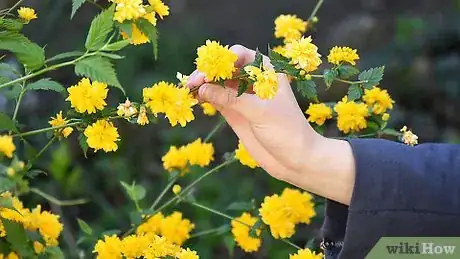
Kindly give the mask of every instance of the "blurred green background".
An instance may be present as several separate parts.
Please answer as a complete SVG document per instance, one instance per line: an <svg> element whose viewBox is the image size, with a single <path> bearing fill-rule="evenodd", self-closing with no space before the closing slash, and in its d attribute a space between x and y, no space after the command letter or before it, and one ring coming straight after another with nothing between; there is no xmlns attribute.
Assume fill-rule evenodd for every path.
<svg viewBox="0 0 460 259"><path fill-rule="evenodd" d="M357 49L361 57L358 67L365 68L386 64L385 76L381 86L389 90L396 103L389 125L398 128L407 125L420 137L420 142L459 142L460 116L456 115L460 107L460 0L407 0L403 1L385 0L326 0L318 14L319 23L311 34L324 57L333 45L346 45ZM38 178L31 185L62 199L87 198L91 203L72 207L60 207L50 204L44 206L60 214L65 225L61 243L71 258L89 258L92 247L78 239L81 233L76 222L77 217L86 221L99 233L112 229L128 230L130 226L129 212L135 209L119 184L120 180L142 184L149 192L141 204L149 206L165 185L169 177L162 168L161 158L171 144L182 145L205 136L218 121L218 117L205 117L200 109L196 109L197 119L184 128L171 128L165 120L143 127L117 122L122 138L119 151L115 153L90 153L87 160L79 149L76 135L52 147L49 153L39 160L36 167L49 173ZM265 49L267 44L280 44L273 37L273 20L280 14L293 13L306 20L317 1L311 0L294 0L276 1L173 0L165 2L171 7L171 15L159 23L160 36L159 61L153 61L151 45L131 47L122 53L127 57L116 64L120 80L131 100L140 100L142 88L160 80L174 80L176 72L190 73L194 68L195 50L207 39L215 39L230 45L238 43L253 48ZM70 20L71 0L27 0L24 4L36 8L39 18L24 28L26 35L46 48L47 58L61 52L82 49L91 18L99 11L88 3ZM202 182L194 192L198 201L213 208L224 211L231 202L255 200L258 206L264 196L279 192L288 185L271 178L261 170L251 170L238 164L234 164ZM233 246L230 233L192 239L185 244L198 251L202 258L286 258L295 250L281 242L266 239L260 252L248 255ZM49 117L68 107L63 98L54 93L31 92L25 98L19 113L18 121L32 129L46 126ZM227 220L184 204L177 207L196 224L196 231L222 226ZM318 216L311 225L300 227L292 240L301 247L313 239L317 246L322 214L322 200L318 197ZM215 164L221 162L225 153L235 149L237 142L235 134L227 127L218 132L213 139L216 150ZM68 87L78 81L70 67L46 74ZM321 92L322 100L336 100L345 94L346 89L338 84L326 93ZM15 104L0 95L0 112L12 113ZM119 91L111 89L110 100L113 107L123 100ZM36 147L42 147L47 140L44 136L29 138ZM41 198L31 195L25 198L27 204L48 203ZM184 186L198 176L202 169L179 180ZM0 9L13 5L14 0L1 0ZM299 100L303 110L309 105L305 101ZM239 211L225 211L230 214L238 216ZM328 134L338 134L333 129Z"/></svg>

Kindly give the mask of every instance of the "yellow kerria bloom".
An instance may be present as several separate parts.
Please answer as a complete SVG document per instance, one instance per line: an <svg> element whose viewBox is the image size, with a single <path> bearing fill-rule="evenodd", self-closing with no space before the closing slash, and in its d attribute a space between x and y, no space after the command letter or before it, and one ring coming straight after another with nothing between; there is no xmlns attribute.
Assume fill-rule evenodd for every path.
<svg viewBox="0 0 460 259"><path fill-rule="evenodd" d="M250 234L251 227L257 222L257 218L250 215L250 213L245 212L240 216L231 221L231 225L232 227L231 231L238 246L242 248L246 252L250 253L255 252L260 248L261 244L261 238L252 237ZM255 234L259 237L261 233L261 230L258 228Z"/></svg>
<svg viewBox="0 0 460 259"><path fill-rule="evenodd" d="M37 19L38 17L34 9L26 7L22 7L17 11L20 18L25 21L28 22L34 19Z"/></svg>
<svg viewBox="0 0 460 259"><path fill-rule="evenodd" d="M238 147L235 151L235 158L239 160L241 164L242 164L254 169L255 168L259 166L257 162L253 159L242 143L239 140Z"/></svg>
<svg viewBox="0 0 460 259"><path fill-rule="evenodd" d="M310 224L313 217L317 215L314 209L313 197L309 193L300 191L296 189L285 188L282 193L281 197L284 201L286 208L289 208L290 212L289 213L289 219L296 223L301 223Z"/></svg>
<svg viewBox="0 0 460 259"><path fill-rule="evenodd" d="M134 20L143 16L146 14L146 11L142 0L110 0L115 3L116 3L116 7L114 16L114 20L120 22L118 23L122 23L126 20Z"/></svg>
<svg viewBox="0 0 460 259"><path fill-rule="evenodd" d="M24 223L27 222L30 214L30 210L26 208L24 208L22 203L18 198L13 196L10 192L5 192L1 194L1 197L6 198L11 198L12 204L13 209L4 208L0 208L0 217L6 219L20 223Z"/></svg>
<svg viewBox="0 0 460 259"><path fill-rule="evenodd" d="M106 105L105 99L106 99L108 92L107 85L96 81L91 84L91 81L87 78L83 78L77 85L69 87L67 90L69 94L68 98L65 100L71 102L71 106L79 113L83 113L87 112L89 114L96 113L97 110L102 110Z"/></svg>
<svg viewBox="0 0 460 259"><path fill-rule="evenodd" d="M173 256L177 254L177 253L181 251L180 247L171 243L167 238L154 235L152 241L152 242L149 247L150 248L146 250L144 254L144 258L148 259L152 258L153 259L161 258L169 256Z"/></svg>
<svg viewBox="0 0 460 259"><path fill-rule="evenodd" d="M323 259L324 257L325 256L321 253L317 254L313 251L307 248L303 249L298 250L296 254L293 254L289 256L289 259Z"/></svg>
<svg viewBox="0 0 460 259"><path fill-rule="evenodd" d="M140 234L142 235L130 235L122 239L122 254L128 259L142 258L145 253L145 252L149 247L152 241L152 235L146 235Z"/></svg>
<svg viewBox="0 0 460 259"><path fill-rule="evenodd" d="M3 258L7 259L20 259L20 258L15 252L11 252L5 257ZM0 255L3 256L1 253Z"/></svg>
<svg viewBox="0 0 460 259"><path fill-rule="evenodd" d="M122 242L117 236L113 235L111 236L104 236L104 240L98 240L94 248L93 253L97 253L97 259L121 259L122 257Z"/></svg>
<svg viewBox="0 0 460 259"><path fill-rule="evenodd" d="M162 221L160 229L161 233L161 236L165 237L168 241L174 243L172 244L181 245L190 237L190 233L196 226L189 220L182 217L182 212L175 211L170 215L164 218Z"/></svg>
<svg viewBox="0 0 460 259"><path fill-rule="evenodd" d="M151 23L152 25L156 26L157 22L157 20L155 16L155 12L151 12L147 13L142 17Z"/></svg>
<svg viewBox="0 0 460 259"><path fill-rule="evenodd" d="M150 42L150 39L133 23L132 25L131 38L129 36L127 33L123 32L121 32L123 39L129 39L129 37L132 40L129 42L133 45L137 45L144 44Z"/></svg>
<svg viewBox="0 0 460 259"><path fill-rule="evenodd" d="M214 160L214 148L212 144L213 143L202 143L201 138L200 138L187 145L186 146L185 148L188 160L189 165L197 165L201 167L204 167L210 164L210 162Z"/></svg>
<svg viewBox="0 0 460 259"><path fill-rule="evenodd" d="M368 107L363 103L357 103L353 101L348 101L346 95L342 100L336 104L334 108L337 113L337 126L343 133L347 134L351 132L357 132L363 129L367 128L367 123L366 119L369 115Z"/></svg>
<svg viewBox="0 0 460 259"><path fill-rule="evenodd" d="M184 172L188 171L187 170L188 160L188 155L186 150L185 147L182 147L178 148L174 146L171 146L168 152L162 157L163 165L164 169L170 172L174 170L178 170Z"/></svg>
<svg viewBox="0 0 460 259"><path fill-rule="evenodd" d="M137 113L137 109L136 108L131 101L127 98L125 102L124 103L120 103L117 108L117 115L120 116L127 117L127 119Z"/></svg>
<svg viewBox="0 0 460 259"><path fill-rule="evenodd" d="M257 96L262 99L272 99L276 94L278 90L278 77L276 73L273 69L261 69L257 67L253 66L246 66L245 69L246 73L248 74L250 79L254 81L253 88L254 91Z"/></svg>
<svg viewBox="0 0 460 259"><path fill-rule="evenodd" d="M392 109L394 101L386 90L383 90L378 87L374 87L370 90L366 89L364 91L363 100L368 106L372 108L374 114L378 114L377 115L385 113L388 109Z"/></svg>
<svg viewBox="0 0 460 259"><path fill-rule="evenodd" d="M332 109L325 104L324 103L314 104L310 103L309 108L304 112L309 116L307 121L315 123L319 125L323 125L326 120L332 118Z"/></svg>
<svg viewBox="0 0 460 259"><path fill-rule="evenodd" d="M285 56L285 46L275 46L272 50L277 53L283 56Z"/></svg>
<svg viewBox="0 0 460 259"><path fill-rule="evenodd" d="M356 60L359 60L359 56L356 49L352 49L348 47L340 47L336 46L331 49L329 54L328 57L328 62L332 64L338 65L343 62L346 62L352 65L356 65Z"/></svg>
<svg viewBox="0 0 460 259"><path fill-rule="evenodd" d="M286 43L285 49L284 56L291 59L291 64L295 65L296 68L304 70L307 73L311 72L317 69L322 62L320 58L322 56L318 52L317 46L313 44L310 36L306 38L303 37L298 40L296 40Z"/></svg>
<svg viewBox="0 0 460 259"><path fill-rule="evenodd" d="M64 126L69 122L63 117L62 112L61 110L55 117L51 117L51 119L49 122L49 124L53 127L57 127ZM62 128L55 130L55 134L59 136L61 135L65 138L66 138L73 132L73 128L71 127L64 127L66 128Z"/></svg>
<svg viewBox="0 0 460 259"><path fill-rule="evenodd" d="M16 148L13 142L13 138L12 136L4 135L0 135L0 153L3 153L6 157L11 158L13 157L13 154L16 149Z"/></svg>
<svg viewBox="0 0 460 259"><path fill-rule="evenodd" d="M202 103L201 106L203 110L203 113L206 115L210 116L214 116L217 112L216 108L211 104L209 103Z"/></svg>
<svg viewBox="0 0 460 259"><path fill-rule="evenodd" d="M234 64L237 61L238 57L235 53L230 50L228 46L222 46L219 42L207 40L205 45L202 46L197 49L197 57L195 62L197 66L198 71L204 73L207 80L210 81L214 81L230 79L233 77L233 73L237 70Z"/></svg>
<svg viewBox="0 0 460 259"><path fill-rule="evenodd" d="M300 39L303 33L305 33L307 26L307 22L299 18L295 15L279 15L275 20L275 32L274 34L276 38L284 38L285 41L289 41L296 40Z"/></svg>
<svg viewBox="0 0 460 259"><path fill-rule="evenodd" d="M158 212L158 213L150 217L147 221L143 223L137 228L136 233L140 234L145 233L145 234L148 233L159 234L161 229L161 225L164 218L163 214L160 212Z"/></svg>
<svg viewBox="0 0 460 259"><path fill-rule="evenodd" d="M160 0L149 0L149 3L152 7L155 13L158 14L161 19L164 17L169 15L169 7L166 5Z"/></svg>
<svg viewBox="0 0 460 259"><path fill-rule="evenodd" d="M24 224L28 230L38 230L41 235L45 241L47 246L54 246L58 245L58 239L63 229L63 224L59 222L59 216L51 213L47 211L41 211L41 206L39 205L34 209L33 209L29 216Z"/></svg>
<svg viewBox="0 0 460 259"><path fill-rule="evenodd" d="M193 251L188 248L187 249L183 249L178 253L175 255L177 259L199 259L199 257L196 251Z"/></svg>
<svg viewBox="0 0 460 259"><path fill-rule="evenodd" d="M94 149L95 152L101 149L106 152L115 151L118 149L117 141L119 140L119 135L117 129L111 122L104 120L99 120L94 123L85 129L84 134L87 138L87 142L89 147Z"/></svg>

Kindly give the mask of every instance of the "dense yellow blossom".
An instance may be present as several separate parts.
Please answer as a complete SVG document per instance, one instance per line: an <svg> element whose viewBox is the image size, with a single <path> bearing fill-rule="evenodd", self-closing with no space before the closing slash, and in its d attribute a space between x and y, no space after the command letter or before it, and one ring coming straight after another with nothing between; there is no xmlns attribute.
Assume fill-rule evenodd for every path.
<svg viewBox="0 0 460 259"><path fill-rule="evenodd" d="M313 44L310 36L306 38L304 36L298 40L296 40L286 43L284 52L284 56L292 60L289 62L294 65L296 68L304 70L307 73L311 72L317 69L322 62L320 58L322 56L318 52L317 46Z"/></svg>
<svg viewBox="0 0 460 259"><path fill-rule="evenodd" d="M180 185L177 184L173 186L172 189L173 193L177 195L178 194L181 192L182 188Z"/></svg>
<svg viewBox="0 0 460 259"><path fill-rule="evenodd" d="M203 143L201 139L202 138L199 138L193 142L189 144L185 147L189 164L193 166L193 165L197 165L201 167L204 167L210 164L210 162L214 160L214 148L212 144L213 143Z"/></svg>
<svg viewBox="0 0 460 259"><path fill-rule="evenodd" d="M296 40L300 39L302 35L306 31L307 27L307 22L299 18L295 15L279 15L275 20L275 32L274 34L276 38L284 38L285 41L289 41Z"/></svg>
<svg viewBox="0 0 460 259"><path fill-rule="evenodd" d="M56 246L58 243L58 239L63 229L63 224L59 222L59 216L51 213L47 211L41 211L41 206L39 205L34 209L33 209L24 225L27 229L32 230L38 230L41 235L45 241L47 246Z"/></svg>
<svg viewBox="0 0 460 259"><path fill-rule="evenodd" d="M27 222L30 214L29 210L23 207L23 203L16 197L12 196L13 195L9 192L5 192L1 194L1 197L6 198L11 198L12 205L13 209L5 208L1 208L0 206L0 217L9 220L21 223Z"/></svg>
<svg viewBox="0 0 460 259"><path fill-rule="evenodd" d="M139 116L138 114L137 124L142 125L147 125L149 123L149 119L148 118L145 106L141 106L139 110Z"/></svg>
<svg viewBox="0 0 460 259"><path fill-rule="evenodd" d="M242 215L232 220L231 223L232 228L231 231L238 246L242 248L246 252L256 252L260 248L262 239L257 237L253 237L250 235L251 227L257 222L257 218L250 215L250 213L244 212ZM259 237L261 233L261 230L257 229L255 233Z"/></svg>
<svg viewBox="0 0 460 259"><path fill-rule="evenodd" d="M149 3L152 7L155 13L158 14L161 19L164 17L169 15L169 7L166 5L160 0L149 0Z"/></svg>
<svg viewBox="0 0 460 259"><path fill-rule="evenodd" d="M13 156L14 151L16 150L16 146L14 145L12 136L4 135L0 135L0 153L2 153L7 157L12 158Z"/></svg>
<svg viewBox="0 0 460 259"><path fill-rule="evenodd" d="M203 110L203 113L206 115L210 116L214 116L217 112L216 108L211 104L209 103L202 103L201 106Z"/></svg>
<svg viewBox="0 0 460 259"><path fill-rule="evenodd" d="M28 22L34 19L36 19L38 18L36 13L34 9L26 7L22 7L17 10L19 11L17 11L20 18L25 21Z"/></svg>
<svg viewBox="0 0 460 259"><path fill-rule="evenodd" d="M189 220L182 217L182 212L175 211L170 215L166 217L162 220L160 230L161 236L165 237L168 241L174 244L181 245L190 237L190 233L196 226Z"/></svg>
<svg viewBox="0 0 460 259"><path fill-rule="evenodd" d="M180 252L181 248L173 243L164 237L154 235L152 242L149 247L150 248L146 250L144 255L145 259L156 259L168 256L173 256Z"/></svg>
<svg viewBox="0 0 460 259"><path fill-rule="evenodd" d="M44 245L37 241L34 241L33 245L34 249L34 251L36 254L40 254L44 249Z"/></svg>
<svg viewBox="0 0 460 259"><path fill-rule="evenodd" d="M122 254L128 259L133 259L142 257L147 249L148 249L152 240L151 241L151 236L147 235L130 235L122 239Z"/></svg>
<svg viewBox="0 0 460 259"><path fill-rule="evenodd" d="M89 147L94 149L95 152L101 149L106 152L115 151L118 149L117 141L119 140L119 136L117 128L110 122L106 120L99 120L94 123L85 129L84 134L87 138L87 142Z"/></svg>
<svg viewBox="0 0 460 259"><path fill-rule="evenodd" d="M93 253L97 253L97 259L121 259L122 257L122 242L117 236L113 235L114 236L104 236L104 240L98 240L93 251Z"/></svg>
<svg viewBox="0 0 460 259"><path fill-rule="evenodd" d="M326 120L332 118L332 109L325 104L323 103L315 104L311 103L305 113L309 116L307 121L315 123L319 125L323 125Z"/></svg>
<svg viewBox="0 0 460 259"><path fill-rule="evenodd" d="M133 116L137 113L137 109L129 99L125 99L127 100L123 103L120 103L117 108L117 115L120 116L129 118L129 117Z"/></svg>
<svg viewBox="0 0 460 259"><path fill-rule="evenodd" d="M285 204L287 210L292 210L287 214L289 214L288 218L294 222L301 223L310 224L313 217L317 215L314 209L313 197L309 193L300 191L296 189L287 188L283 190L281 197Z"/></svg>
<svg viewBox="0 0 460 259"><path fill-rule="evenodd" d="M237 70L234 64L237 61L238 57L235 53L230 50L228 46L222 46L219 42L207 40L205 45L202 46L197 49L197 57L195 62L197 66L198 71L204 73L207 80L210 81L214 81L230 79L233 77L233 73Z"/></svg>
<svg viewBox="0 0 460 259"><path fill-rule="evenodd" d="M346 95L341 101L336 104L334 108L337 113L337 126L340 130L346 134L353 132L357 132L367 127L367 123L366 119L369 115L368 107L363 103L357 103L353 101L348 101Z"/></svg>
<svg viewBox="0 0 460 259"><path fill-rule="evenodd" d="M242 143L239 140L238 147L235 151L235 158L239 160L241 164L242 164L254 169L255 168L259 166L257 162L253 159Z"/></svg>
<svg viewBox="0 0 460 259"><path fill-rule="evenodd" d="M150 233L159 234L160 232L162 222L164 218L163 214L160 212L150 217L147 221L143 223L136 229L136 233L140 234L145 233Z"/></svg>
<svg viewBox="0 0 460 259"><path fill-rule="evenodd" d="M162 157L163 165L164 169L169 171L170 173L174 170L178 170L184 172L186 171L186 168L188 164L188 158L186 149L183 147L178 148L174 146L171 146L168 152Z"/></svg>
<svg viewBox="0 0 460 259"><path fill-rule="evenodd" d="M352 49L348 47L340 47L336 46L331 49L329 54L328 57L328 62L332 64L338 65L342 63L342 62L346 62L352 65L356 65L356 60L359 60L359 56L356 49Z"/></svg>
<svg viewBox="0 0 460 259"><path fill-rule="evenodd" d="M183 249L178 253L175 255L177 259L199 259L199 258L198 254L194 251L193 251L188 248L187 249Z"/></svg>
<svg viewBox="0 0 460 259"><path fill-rule="evenodd" d="M277 53L283 56L285 56L285 47L284 45L282 46L275 46L272 50Z"/></svg>
<svg viewBox="0 0 460 259"><path fill-rule="evenodd" d="M303 249L298 250L296 254L293 254L289 256L289 259L323 259L324 257L325 256L321 253L317 254L313 251L307 248Z"/></svg>
<svg viewBox="0 0 460 259"><path fill-rule="evenodd" d="M382 90L382 89L378 87L374 87L371 89L365 89L364 91L363 100L368 106L372 108L374 114L378 114L377 115L385 113L388 109L392 109L393 108L393 104L394 102L387 91L388 90Z"/></svg>
<svg viewBox="0 0 460 259"><path fill-rule="evenodd" d="M110 0L116 4L115 14L114 15L114 20L120 23L122 23L126 20L134 20L138 18L143 17L146 13L145 7L142 0Z"/></svg>
<svg viewBox="0 0 460 259"><path fill-rule="evenodd" d="M246 73L248 74L250 79L254 81L253 85L253 89L255 93L259 98L264 99L272 99L276 94L278 90L278 77L275 70L266 68L262 69L254 66L246 66L245 69Z"/></svg>
<svg viewBox="0 0 460 259"><path fill-rule="evenodd" d="M14 252L10 252L9 254L5 256L2 254L0 254L0 259L20 259L20 257Z"/></svg>
<svg viewBox="0 0 460 259"><path fill-rule="evenodd" d="M400 130L403 134L401 138L403 143L404 143L410 146L413 146L418 144L418 136L411 131L412 130L408 130L407 126L405 126Z"/></svg>
<svg viewBox="0 0 460 259"><path fill-rule="evenodd" d="M65 126L69 122L63 117L62 112L61 110L55 117L51 117L51 119L49 122L49 124L53 127L58 127ZM55 132L58 136L62 136L61 135L65 138L66 138L73 132L73 128L71 127L66 127L64 128L56 129Z"/></svg>
<svg viewBox="0 0 460 259"><path fill-rule="evenodd" d="M130 43L134 45L138 45L143 44L150 42L150 39L133 23L131 27L132 27L131 33L131 37L125 32L121 32L123 39L129 39L130 37Z"/></svg>
<svg viewBox="0 0 460 259"><path fill-rule="evenodd" d="M83 78L77 85L69 87L67 90L69 94L68 98L66 100L71 102L71 106L79 113L83 113L87 112L89 114L95 113L98 110L102 110L106 105L105 99L106 99L108 92L107 85L96 81L92 83L88 78Z"/></svg>

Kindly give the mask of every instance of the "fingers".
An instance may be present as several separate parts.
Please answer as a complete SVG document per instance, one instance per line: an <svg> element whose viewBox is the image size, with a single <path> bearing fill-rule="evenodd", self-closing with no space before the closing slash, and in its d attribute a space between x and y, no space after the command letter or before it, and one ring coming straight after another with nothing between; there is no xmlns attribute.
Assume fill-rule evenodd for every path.
<svg viewBox="0 0 460 259"><path fill-rule="evenodd" d="M230 50L235 53L238 57L237 61L235 63L235 67L240 68L247 64L252 62L255 60L255 56L256 52L241 45L232 45L234 46L230 47Z"/></svg>

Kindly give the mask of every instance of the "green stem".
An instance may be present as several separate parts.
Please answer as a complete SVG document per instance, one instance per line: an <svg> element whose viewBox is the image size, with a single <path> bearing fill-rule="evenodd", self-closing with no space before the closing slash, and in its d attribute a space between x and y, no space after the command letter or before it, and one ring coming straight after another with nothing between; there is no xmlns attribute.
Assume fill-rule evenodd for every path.
<svg viewBox="0 0 460 259"><path fill-rule="evenodd" d="M21 91L18 97L15 108L12 119L14 121L16 120L19 108L20 105L23 97L26 91L24 88L24 83L27 81L23 81L23 84L21 88Z"/></svg>
<svg viewBox="0 0 460 259"><path fill-rule="evenodd" d="M31 192L41 196L50 202L59 206L69 206L85 204L88 202L86 199L66 200L59 200L52 196L43 192L40 190L36 188L30 188L30 190Z"/></svg>
<svg viewBox="0 0 460 259"><path fill-rule="evenodd" d="M215 134L218 130L226 124L226 122L224 118L222 117L220 117L219 121L211 131L206 137L204 140L204 142L208 142Z"/></svg>
<svg viewBox="0 0 460 259"><path fill-rule="evenodd" d="M354 84L367 83L368 81L369 80L355 81L344 80L342 79L336 78L333 80L349 84ZM324 75L309 75L313 78L324 78Z"/></svg>
<svg viewBox="0 0 460 259"><path fill-rule="evenodd" d="M316 14L320 8L324 1L325 0L319 0L313 10L308 19L309 21L313 19L316 15Z"/></svg>
<svg viewBox="0 0 460 259"><path fill-rule="evenodd" d="M14 137L21 137L33 135L49 131L63 128L68 127L76 126L82 124L83 122L79 121L81 122L77 122L69 123L64 125L52 127L44 128L30 131L22 133L20 133L12 135Z"/></svg>
<svg viewBox="0 0 460 259"><path fill-rule="evenodd" d="M223 228L223 227L227 228L230 226L228 225L223 225L223 226L206 230L198 232L192 235L191 235L189 239L191 239L204 236L211 235L217 233L221 233Z"/></svg>
<svg viewBox="0 0 460 259"><path fill-rule="evenodd" d="M57 138L56 136L53 136L43 148L36 154L34 158L30 161L28 166L31 167L34 162L51 146Z"/></svg>
<svg viewBox="0 0 460 259"><path fill-rule="evenodd" d="M85 1L97 7L102 10L103 9L105 9L100 5L95 2L96 1L89 0L87 0Z"/></svg>
<svg viewBox="0 0 460 259"><path fill-rule="evenodd" d="M7 12L8 13L9 13L21 4L24 0L20 0L10 8Z"/></svg>
<svg viewBox="0 0 460 259"><path fill-rule="evenodd" d="M297 249L297 250L301 250L302 248L293 243L287 239L280 239L281 241Z"/></svg>
<svg viewBox="0 0 460 259"><path fill-rule="evenodd" d="M174 177L170 180L166 186L159 195L151 206L151 207L149 208L153 210L156 207L167 192L171 187L177 180L179 176L179 173L178 175Z"/></svg>

